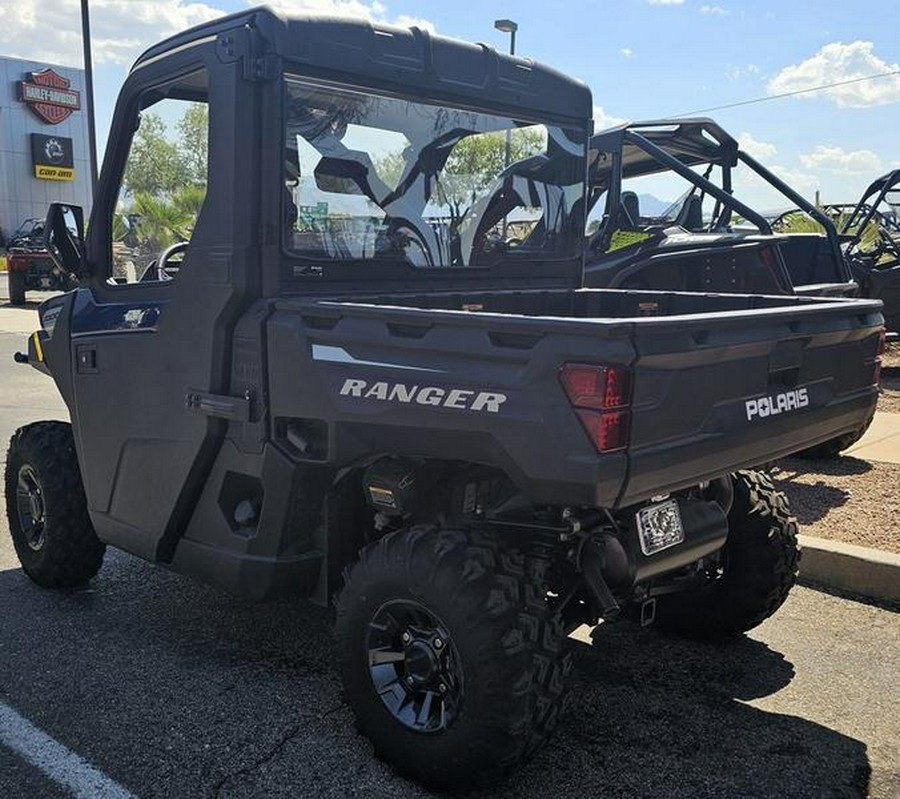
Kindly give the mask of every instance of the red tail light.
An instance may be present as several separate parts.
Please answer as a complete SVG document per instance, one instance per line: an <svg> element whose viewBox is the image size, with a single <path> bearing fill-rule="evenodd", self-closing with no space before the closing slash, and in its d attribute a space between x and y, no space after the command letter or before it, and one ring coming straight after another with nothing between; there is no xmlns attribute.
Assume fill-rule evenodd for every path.
<svg viewBox="0 0 900 799"><path fill-rule="evenodd" d="M608 453L622 450L626 448L628 440L630 413L626 411L620 411L604 413L585 410L576 410L578 417L599 453Z"/></svg>
<svg viewBox="0 0 900 799"><path fill-rule="evenodd" d="M571 404L575 407L602 410L625 407L630 403L630 372L622 367L615 367L579 364L565 364L560 371L560 380Z"/></svg>
<svg viewBox="0 0 900 799"><path fill-rule="evenodd" d="M629 370L622 367L585 364L566 364L560 369L559 378L562 386L581 423L599 453L607 453L621 450L627 447L631 413L627 410L631 400L631 376Z"/></svg>

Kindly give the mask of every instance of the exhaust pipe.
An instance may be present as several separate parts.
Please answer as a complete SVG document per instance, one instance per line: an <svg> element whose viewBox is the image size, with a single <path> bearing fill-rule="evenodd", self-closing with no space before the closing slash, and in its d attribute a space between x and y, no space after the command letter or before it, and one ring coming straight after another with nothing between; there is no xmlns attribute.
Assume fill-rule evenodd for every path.
<svg viewBox="0 0 900 799"><path fill-rule="evenodd" d="M658 576L683 568L720 549L725 543L728 531L727 513L733 501L733 489L730 478L724 477L709 485L714 501L692 501L678 500L679 512L684 532L684 542L647 556L641 551L634 523L621 529L619 534L606 533L585 541L578 556L577 566L602 618L611 620L622 611L612 591L626 597L637 584L647 582Z"/></svg>

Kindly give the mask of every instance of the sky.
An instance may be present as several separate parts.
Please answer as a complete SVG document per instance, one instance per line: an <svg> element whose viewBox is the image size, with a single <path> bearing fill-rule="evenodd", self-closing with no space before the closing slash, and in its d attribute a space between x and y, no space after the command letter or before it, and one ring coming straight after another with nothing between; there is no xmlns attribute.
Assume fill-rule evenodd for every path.
<svg viewBox="0 0 900 799"><path fill-rule="evenodd" d="M269 4L288 13L337 13L363 17L373 21L423 26L441 34L507 49L510 37L493 29L494 19L511 17L518 23L517 54L551 65L587 83L593 91L597 129L621 122L678 115L881 73L895 73L885 77L709 113L755 156L811 200L819 190L823 202L853 202L872 178L900 164L900 29L881 14L863 13L843 0L786 3L781 0L616 0L567 0L555 3L544 0L480 0L476 2L437 0L277 0ZM162 38L209 19L254 5L243 0L91 0L97 127L102 152L118 91L137 54ZM75 66L82 66L79 0L1 0L0 5L0 54ZM736 186L739 196L762 210L780 207L786 203L750 177L742 176ZM648 190L664 199L675 199L676 187L662 185Z"/></svg>

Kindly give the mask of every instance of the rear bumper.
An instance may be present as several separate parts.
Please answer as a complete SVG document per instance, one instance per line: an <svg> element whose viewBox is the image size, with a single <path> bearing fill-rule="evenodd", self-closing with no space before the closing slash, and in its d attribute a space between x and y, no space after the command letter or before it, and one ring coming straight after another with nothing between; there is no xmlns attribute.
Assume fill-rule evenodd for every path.
<svg viewBox="0 0 900 799"><path fill-rule="evenodd" d="M7 271L26 272L35 271L43 273L51 271L52 263L49 254L45 252L31 253L10 252L7 256Z"/></svg>
<svg viewBox="0 0 900 799"><path fill-rule="evenodd" d="M651 496L688 487L739 469L751 467L795 453L845 434L859 430L874 413L878 394L874 385L850 397L843 397L827 406L768 418L740 428L724 424L719 431L709 428L691 439L646 447L631 452L629 474L618 504L625 506L647 499ZM714 418L710 427L717 426Z"/></svg>

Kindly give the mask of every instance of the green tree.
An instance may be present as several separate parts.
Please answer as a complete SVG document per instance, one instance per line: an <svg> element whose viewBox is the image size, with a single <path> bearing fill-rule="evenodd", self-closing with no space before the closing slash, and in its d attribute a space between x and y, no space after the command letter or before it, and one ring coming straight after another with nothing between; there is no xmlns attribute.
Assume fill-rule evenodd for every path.
<svg viewBox="0 0 900 799"><path fill-rule="evenodd" d="M155 256L167 247L179 241L189 240L195 220L182 208L177 207L175 203L147 193L137 193L134 198L134 212L137 216L139 249L145 253Z"/></svg>
<svg viewBox="0 0 900 799"><path fill-rule="evenodd" d="M205 186L207 179L208 151L208 130L209 120L207 103L190 103L177 125L179 135L178 148L179 156L186 175L189 181L197 186Z"/></svg>
<svg viewBox="0 0 900 799"><path fill-rule="evenodd" d="M449 207L453 218L457 220L463 216L467 208L493 185L507 164L507 134L503 132L493 132L467 136L454 146L439 176L435 199L440 203ZM526 128L511 131L509 137L509 164L544 151L546 146L543 132L538 129ZM376 161L376 172L392 189L399 181L405 166L403 153L388 153Z"/></svg>
<svg viewBox="0 0 900 799"><path fill-rule="evenodd" d="M141 117L140 125L134 136L125 171L123 185L128 194L134 196L140 193L159 196L171 191L183 182L181 159L177 145L168 140L165 122L158 114L144 113Z"/></svg>

